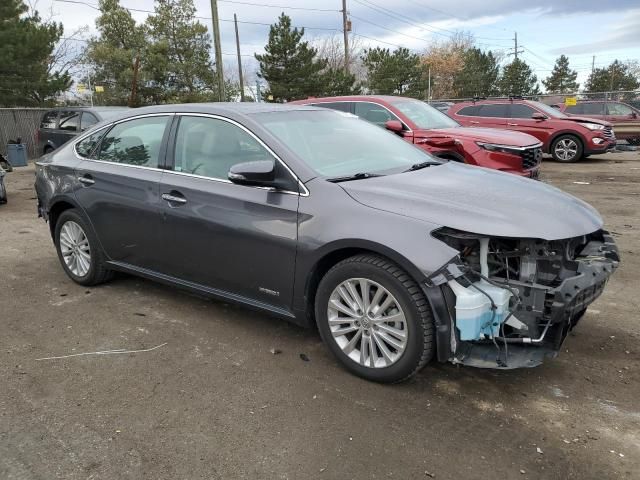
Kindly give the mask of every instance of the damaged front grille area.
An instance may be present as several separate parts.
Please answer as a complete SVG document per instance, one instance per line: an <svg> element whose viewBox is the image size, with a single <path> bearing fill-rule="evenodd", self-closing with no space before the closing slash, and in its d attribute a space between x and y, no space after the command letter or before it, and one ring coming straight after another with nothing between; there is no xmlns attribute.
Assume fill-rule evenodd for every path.
<svg viewBox="0 0 640 480"><path fill-rule="evenodd" d="M548 241L537 239L489 238L480 235L444 228L434 232L434 236L461 252L454 261L431 277L430 281L444 289L451 324L450 339L450 361L489 368L513 368L539 365L546 356L555 356L568 333L578 322L588 307L603 291L607 281L619 263L618 251L609 233L601 230L588 235L562 240Z"/></svg>

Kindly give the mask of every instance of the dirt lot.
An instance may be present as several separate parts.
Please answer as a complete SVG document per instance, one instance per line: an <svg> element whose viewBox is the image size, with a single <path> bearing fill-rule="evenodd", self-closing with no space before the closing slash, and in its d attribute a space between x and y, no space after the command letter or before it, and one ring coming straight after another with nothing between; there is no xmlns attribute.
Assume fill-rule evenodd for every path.
<svg viewBox="0 0 640 480"><path fill-rule="evenodd" d="M264 479L347 478L527 479L640 479L640 291L640 153L614 153L575 165L543 164L543 179L597 206L618 242L624 261L601 298L591 308L559 358L535 369L505 372L486 371L432 363L411 382L391 387L365 382L343 371L323 346L317 334L255 312L181 293L140 279L122 276L106 286L87 289L70 282L60 267L45 223L36 218L32 166L6 176L10 204L0 207L0 479L183 479L256 478ZM132 354L82 356L45 360L39 358L113 349L146 349L160 345L154 350ZM283 352L273 356L272 347Z"/></svg>

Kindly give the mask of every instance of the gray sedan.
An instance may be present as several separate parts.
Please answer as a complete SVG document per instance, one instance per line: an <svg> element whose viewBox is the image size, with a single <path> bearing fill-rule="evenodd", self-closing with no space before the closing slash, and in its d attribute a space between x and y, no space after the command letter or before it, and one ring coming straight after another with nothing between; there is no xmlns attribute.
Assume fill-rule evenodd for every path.
<svg viewBox="0 0 640 480"><path fill-rule="evenodd" d="M165 105L135 110L96 126L37 163L36 187L40 213L48 222L61 264L70 279L82 285L95 285L109 280L115 270L130 273L219 299L237 302L309 327L314 326L340 362L353 373L374 381L397 382L412 376L434 357L439 361L491 368L529 367L558 352L567 335L601 292L618 262L618 252L598 213L588 204L543 183L480 168L439 161L393 135L348 114L313 107L258 104Z"/></svg>

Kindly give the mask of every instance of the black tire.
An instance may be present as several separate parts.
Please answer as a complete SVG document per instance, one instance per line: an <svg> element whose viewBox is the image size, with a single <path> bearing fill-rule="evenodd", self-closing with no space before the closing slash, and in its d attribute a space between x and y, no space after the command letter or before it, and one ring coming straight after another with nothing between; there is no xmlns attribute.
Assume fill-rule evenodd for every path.
<svg viewBox="0 0 640 480"><path fill-rule="evenodd" d="M388 259L372 254L362 254L343 260L330 269L321 280L316 294L315 307L316 320L321 337L332 352L347 370L365 379L383 383L394 383L403 381L414 375L430 361L434 353L434 324L430 306L419 286L406 272ZM346 280L353 278L364 278L380 284L393 295L405 314L407 332L407 345L399 358L388 366L375 368L362 365L345 354L332 335L329 324L328 313L328 306L331 295L335 288Z"/></svg>
<svg viewBox="0 0 640 480"><path fill-rule="evenodd" d="M105 257L95 236L87 221L83 217L76 209L67 209L58 218L55 226L54 235L54 241L59 260L66 274L75 282L81 285L88 286L98 285L107 281L112 278L113 272L106 268ZM88 270L85 275L80 276L71 271L63 259L63 254L61 248L60 233L64 224L70 221L74 222L81 227L89 243L90 255L90 265Z"/></svg>
<svg viewBox="0 0 640 480"><path fill-rule="evenodd" d="M0 167L1 167L7 172L12 172L13 170L13 168L11 164L5 159L0 154Z"/></svg>
<svg viewBox="0 0 640 480"><path fill-rule="evenodd" d="M578 161L582 158L584 149L583 148L582 142L576 135L566 134L558 137L553 141L550 148L550 152L554 159L555 160L562 163L573 163ZM564 156L556 149L564 143L563 142L575 144L575 154L569 157Z"/></svg>
<svg viewBox="0 0 640 480"><path fill-rule="evenodd" d="M6 204L8 201L7 197L6 188L2 179L0 177L0 204Z"/></svg>
<svg viewBox="0 0 640 480"><path fill-rule="evenodd" d="M640 146L640 137L636 137L638 138L633 138L627 139L628 144L632 146Z"/></svg>

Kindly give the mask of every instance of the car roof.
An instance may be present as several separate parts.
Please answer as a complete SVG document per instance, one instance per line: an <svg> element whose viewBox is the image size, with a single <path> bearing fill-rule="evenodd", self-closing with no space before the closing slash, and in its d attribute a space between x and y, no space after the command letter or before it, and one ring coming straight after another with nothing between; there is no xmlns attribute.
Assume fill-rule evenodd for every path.
<svg viewBox="0 0 640 480"><path fill-rule="evenodd" d="M60 111L79 110L94 111L99 113L102 112L110 112L130 110L130 107L124 106L70 106L62 106L49 109L49 111Z"/></svg>
<svg viewBox="0 0 640 480"><path fill-rule="evenodd" d="M310 103L318 101L322 102L339 101L378 101L391 103L398 100L412 100L421 101L421 100L408 97L388 95L353 95L349 96L321 97L310 97L306 99L294 101L293 104Z"/></svg>

